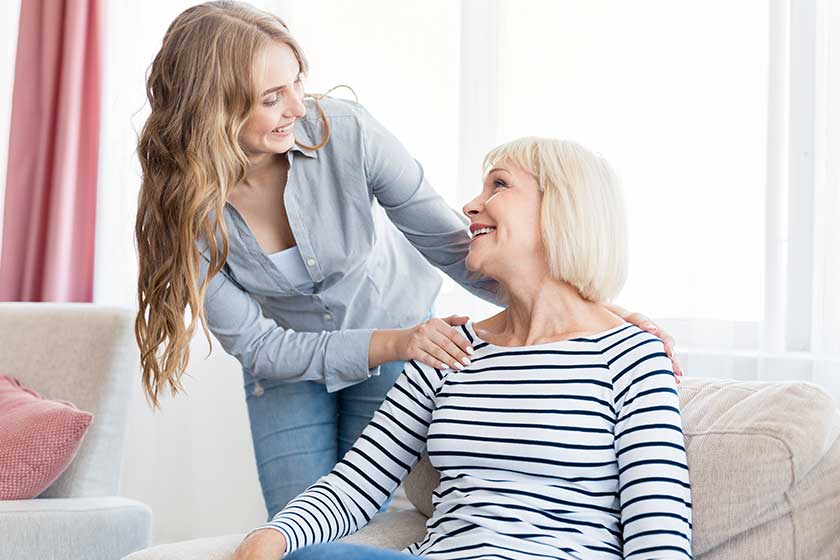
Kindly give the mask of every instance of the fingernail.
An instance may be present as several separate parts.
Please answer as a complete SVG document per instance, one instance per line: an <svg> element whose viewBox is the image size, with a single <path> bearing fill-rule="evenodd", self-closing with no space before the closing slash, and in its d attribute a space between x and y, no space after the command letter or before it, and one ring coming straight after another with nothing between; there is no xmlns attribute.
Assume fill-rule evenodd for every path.
<svg viewBox="0 0 840 560"><path fill-rule="evenodd" d="M440 367L440 369L452 369L450 366L445 363L441 362Z"/></svg>
<svg viewBox="0 0 840 560"><path fill-rule="evenodd" d="M462 361L465 366L469 366L471 364L471 360L468 358L463 358Z"/></svg>
<svg viewBox="0 0 840 560"><path fill-rule="evenodd" d="M473 355L475 352L474 348L470 346L471 347L467 347L466 352L471 355Z"/></svg>
<svg viewBox="0 0 840 560"><path fill-rule="evenodd" d="M460 370L464 368L464 367L460 362L456 361L455 362L455 368L458 370Z"/></svg>
<svg viewBox="0 0 840 560"><path fill-rule="evenodd" d="M657 329L656 325L653 323L648 322L643 324L643 328L646 330L652 331L656 331Z"/></svg>

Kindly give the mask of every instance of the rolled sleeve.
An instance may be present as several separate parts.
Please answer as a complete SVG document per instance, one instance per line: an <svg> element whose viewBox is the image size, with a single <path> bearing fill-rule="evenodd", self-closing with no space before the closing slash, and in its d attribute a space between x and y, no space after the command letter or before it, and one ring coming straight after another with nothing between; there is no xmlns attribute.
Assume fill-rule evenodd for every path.
<svg viewBox="0 0 840 560"><path fill-rule="evenodd" d="M327 345L324 362L324 380L328 392L334 392L365 380L371 376L379 374L379 367L369 369L369 346L374 329L351 329L332 332Z"/></svg>

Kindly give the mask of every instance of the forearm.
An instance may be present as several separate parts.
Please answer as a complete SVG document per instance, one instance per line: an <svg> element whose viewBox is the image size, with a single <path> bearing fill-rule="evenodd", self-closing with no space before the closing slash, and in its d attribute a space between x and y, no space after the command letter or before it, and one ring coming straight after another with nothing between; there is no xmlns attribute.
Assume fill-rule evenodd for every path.
<svg viewBox="0 0 840 560"><path fill-rule="evenodd" d="M283 533L288 540L287 550L291 552L302 547L340 539L364 527L373 517L420 458L424 447L434 405L435 392L442 382L434 369L413 364L400 375L387 395L384 403L351 448L329 474L320 478L303 493L292 500L269 522L270 526Z"/></svg>

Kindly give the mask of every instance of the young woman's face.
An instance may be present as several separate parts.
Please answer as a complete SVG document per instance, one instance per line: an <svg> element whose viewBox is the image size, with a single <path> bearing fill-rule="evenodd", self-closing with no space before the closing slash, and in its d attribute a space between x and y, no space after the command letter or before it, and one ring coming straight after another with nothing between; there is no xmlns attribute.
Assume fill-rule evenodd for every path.
<svg viewBox="0 0 840 560"><path fill-rule="evenodd" d="M543 245L540 227L540 214L542 195L536 177L518 165L508 162L501 162L493 167L486 175L481 193L463 207L463 212L471 221L470 229L472 238L466 264L468 270L477 271L495 277L503 269L533 263L532 257L542 258Z"/></svg>
<svg viewBox="0 0 840 560"><path fill-rule="evenodd" d="M257 105L241 131L239 139L244 151L249 155L286 153L295 143L293 128L295 121L305 115L301 69L293 50L284 43L273 43L255 59L254 74L258 91Z"/></svg>

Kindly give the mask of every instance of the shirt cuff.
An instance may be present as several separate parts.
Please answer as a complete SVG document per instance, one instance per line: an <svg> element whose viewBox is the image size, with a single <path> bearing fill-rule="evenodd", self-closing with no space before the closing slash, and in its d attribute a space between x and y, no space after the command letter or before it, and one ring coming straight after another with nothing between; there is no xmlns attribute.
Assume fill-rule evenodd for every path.
<svg viewBox="0 0 840 560"><path fill-rule="evenodd" d="M366 380L372 376L379 374L379 367L368 368L370 340L375 329L352 329L348 330L333 331L327 343L324 364L324 380L327 392L331 393Z"/></svg>

